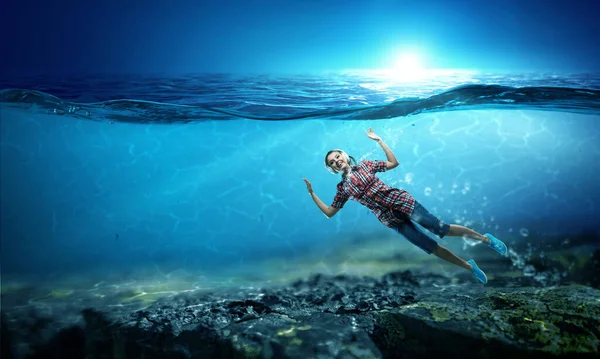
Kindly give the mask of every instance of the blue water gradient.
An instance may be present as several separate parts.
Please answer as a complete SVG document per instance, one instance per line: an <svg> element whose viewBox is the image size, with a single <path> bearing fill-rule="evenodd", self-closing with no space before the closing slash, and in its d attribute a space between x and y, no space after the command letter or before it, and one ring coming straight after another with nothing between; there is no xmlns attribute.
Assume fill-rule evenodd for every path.
<svg viewBox="0 0 600 359"><path fill-rule="evenodd" d="M142 116L134 111L140 100L151 101L152 92L134 97L140 87L119 83L123 93L93 86L91 95L64 84L64 93L49 88L21 90L27 99L37 89L56 96L50 105L104 101L128 97L125 108L111 108L112 114L120 114L124 121L97 121L96 111L89 117L53 113L44 103L10 100L5 89L1 111L1 221L3 273L37 273L105 268L131 268L151 263L187 269L216 268L272 258L297 258L316 250L324 261L339 243L352 237L372 240L393 235L399 241L405 240L380 224L367 209L351 201L334 218L326 219L308 196L302 177L311 179L316 193L329 205L339 178L328 173L322 163L327 150L341 147L358 159L385 159L383 151L363 133L370 127L386 141L401 163L397 169L379 175L388 184L406 189L444 221L466 225L482 232L491 231L511 244L530 242L533 246L543 246L546 239L557 235L567 239L587 231L598 234L600 187L596 178L600 172L600 116L597 109L597 78L585 87L581 80L554 80L575 83L560 90L571 97L546 98L543 111L530 108L528 92L511 83L525 101L502 109L472 106L467 110L423 113L410 116L379 116L377 121L361 119L343 120L322 116L296 121L261 121L239 118L187 121L126 121L151 115L156 108L145 108ZM238 111L268 116L289 111L293 114L317 110L322 112L354 106L385 106L403 101L402 94L416 91L414 85L383 87L381 78L354 82L326 76L303 87L283 79L265 79L250 93L247 79L236 82L228 78L206 86L220 91L173 91L173 100L166 99L174 82L145 87L160 92L160 109L182 102L222 105L232 102ZM552 88L552 79L519 83L530 88ZM588 106L585 113L566 112L565 102L576 103ZM447 90L446 85L417 94L416 98L429 98ZM448 243L452 250L470 252L457 241ZM514 77L498 77L497 84L504 85ZM538 91L536 101L544 100Z"/></svg>

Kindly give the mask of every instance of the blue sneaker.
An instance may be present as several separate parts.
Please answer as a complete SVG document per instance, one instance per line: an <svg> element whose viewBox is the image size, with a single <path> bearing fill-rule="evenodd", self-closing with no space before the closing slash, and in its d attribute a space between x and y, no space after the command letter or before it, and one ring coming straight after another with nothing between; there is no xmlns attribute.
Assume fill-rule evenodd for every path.
<svg viewBox="0 0 600 359"><path fill-rule="evenodd" d="M507 247L503 242L492 235L488 233L484 235L490 239L490 243L487 245L490 247L499 253L499 254L504 255L507 253Z"/></svg>
<svg viewBox="0 0 600 359"><path fill-rule="evenodd" d="M472 270L473 275L481 282L484 284L488 283L487 282L487 278L484 272L478 267L473 259L470 260L466 262L472 266L473 269Z"/></svg>

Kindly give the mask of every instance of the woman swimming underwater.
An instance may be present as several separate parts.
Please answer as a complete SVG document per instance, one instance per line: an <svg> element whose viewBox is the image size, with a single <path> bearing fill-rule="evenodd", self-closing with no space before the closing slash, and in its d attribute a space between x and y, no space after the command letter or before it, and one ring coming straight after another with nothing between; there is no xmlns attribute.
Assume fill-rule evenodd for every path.
<svg viewBox="0 0 600 359"><path fill-rule="evenodd" d="M333 216L342 208L348 199L353 199L370 209L384 225L395 230L429 254L433 254L442 259L470 271L481 283L487 283L487 278L484 272L478 267L473 259L465 261L446 248L440 245L432 238L416 227L417 223L439 237L450 236L463 237L483 242L502 255L506 254L507 248L504 243L490 234L482 235L475 231L466 227L455 224L447 224L437 218L428 211L406 191L388 186L374 175L397 167L399 163L385 142L370 129L366 133L369 138L379 143L387 158L387 161L365 160L357 163L355 159L339 149L329 151L325 157L325 165L331 173L342 173L342 180L337 186L337 193L331 206L327 206L314 192L311 184L305 177L303 179L312 198L321 211L329 218Z"/></svg>

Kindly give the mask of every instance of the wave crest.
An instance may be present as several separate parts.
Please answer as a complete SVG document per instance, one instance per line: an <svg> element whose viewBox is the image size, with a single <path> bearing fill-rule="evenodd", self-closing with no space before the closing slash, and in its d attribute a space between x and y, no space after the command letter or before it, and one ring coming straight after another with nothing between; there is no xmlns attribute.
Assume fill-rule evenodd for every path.
<svg viewBox="0 0 600 359"><path fill-rule="evenodd" d="M96 121L163 124L242 119L266 121L282 121L314 119L351 120L378 120L409 116L422 113L474 109L529 109L596 114L600 113L600 90L583 88L533 86L529 87L514 87L498 85L464 85L423 98L402 98L389 103L371 105L337 104L336 106L323 109L310 110L296 103L272 105L246 98L246 104L252 103L249 111L248 106L239 111L240 101L229 103L223 102L223 107L216 107L210 104L180 104L130 99L117 99L98 102L80 103L66 100L41 91L21 89L5 89L0 91L0 101L3 106ZM311 97L304 100L309 102Z"/></svg>

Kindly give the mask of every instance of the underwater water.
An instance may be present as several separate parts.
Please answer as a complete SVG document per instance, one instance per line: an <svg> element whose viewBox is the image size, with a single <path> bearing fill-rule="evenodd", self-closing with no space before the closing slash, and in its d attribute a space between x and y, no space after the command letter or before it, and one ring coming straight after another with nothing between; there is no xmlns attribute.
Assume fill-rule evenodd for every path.
<svg viewBox="0 0 600 359"><path fill-rule="evenodd" d="M92 306L129 306L142 308L164 297L200 290L228 287L241 288L288 282L316 274L375 276L401 270L437 274L476 282L469 274L421 251L395 232L383 226L366 208L350 200L334 218L325 218L307 193L302 177L309 178L317 195L329 206L341 177L332 175L324 168L324 157L329 149L341 148L357 159L385 160L385 153L363 132L371 127L390 146L401 165L377 176L389 185L405 189L441 220L494 234L508 245L509 253L504 257L467 239L445 238L438 241L466 260L474 257L487 274L490 286L505 286L508 279L530 278L527 286L553 286L567 281L590 285L590 277L570 275L581 272L600 245L600 181L600 76L588 75L445 73L423 82L395 83L382 74L352 72L296 77L197 75L175 78L21 78L1 83L1 214L3 310L39 306L52 312L52 306L75 301ZM543 258L563 266L550 266Z"/></svg>
<svg viewBox="0 0 600 359"><path fill-rule="evenodd" d="M296 260L315 252L325 263L345 240L390 237L401 244L404 240L381 225L367 209L351 201L335 218L325 219L306 192L303 176L312 181L317 194L330 205L340 178L329 174L322 165L326 151L340 147L358 159L386 159L382 150L363 133L370 126L387 142L401 163L399 167L378 176L390 185L406 189L442 220L492 232L518 245L525 244L541 249L545 238L598 234L596 225L600 195L597 181L600 125L600 79L589 76L494 75L460 72L437 76L436 82L394 83L379 73L347 73L311 77L283 78L202 75L179 78L111 78L22 79L2 85L2 217L3 271L6 275L84 272L88 270L115 271L147 266L161 275L177 269L196 271L239 267L251 272L254 261ZM458 240L451 247L469 249Z"/></svg>

